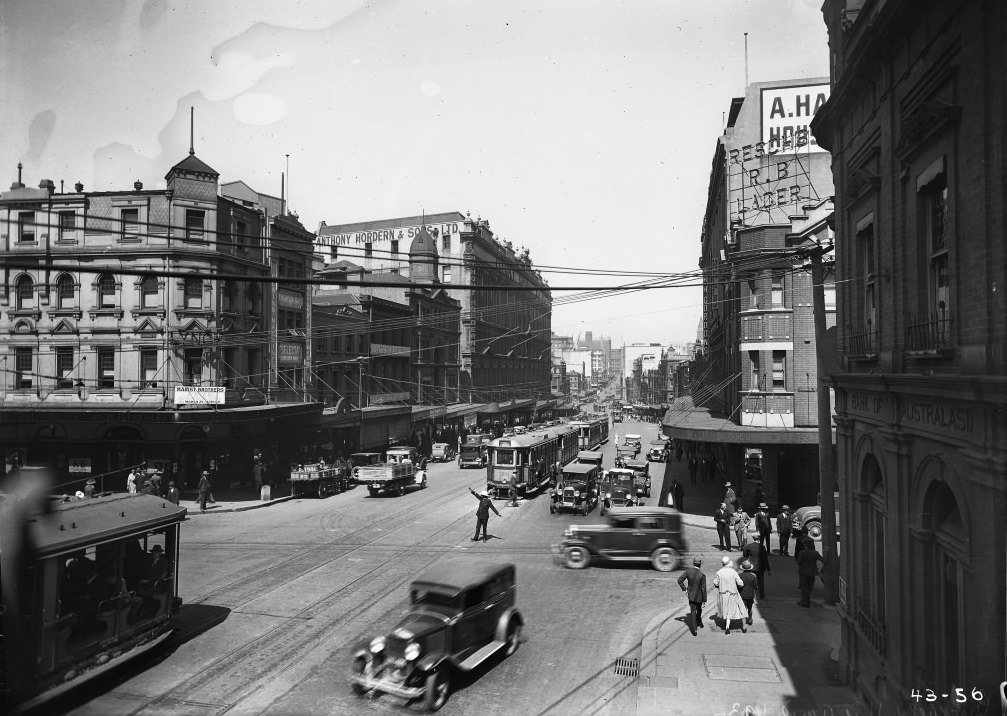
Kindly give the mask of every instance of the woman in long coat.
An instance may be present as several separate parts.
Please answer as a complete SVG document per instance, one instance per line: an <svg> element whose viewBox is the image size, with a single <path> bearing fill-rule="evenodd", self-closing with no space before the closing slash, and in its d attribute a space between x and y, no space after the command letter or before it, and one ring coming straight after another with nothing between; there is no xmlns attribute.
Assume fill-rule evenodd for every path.
<svg viewBox="0 0 1007 716"><path fill-rule="evenodd" d="M746 611L740 595L739 588L744 584L737 572L733 567L730 558L725 556L722 560L723 567L716 573L713 583L718 590L717 613L719 618L724 620L725 634L730 634L731 621L737 619L742 621L742 628L744 629L744 619L746 615Z"/></svg>

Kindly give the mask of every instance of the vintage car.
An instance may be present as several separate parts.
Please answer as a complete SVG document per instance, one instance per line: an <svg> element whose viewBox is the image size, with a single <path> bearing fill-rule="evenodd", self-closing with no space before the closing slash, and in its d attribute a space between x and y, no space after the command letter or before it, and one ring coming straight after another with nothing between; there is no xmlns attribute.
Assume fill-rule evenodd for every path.
<svg viewBox="0 0 1007 716"><path fill-rule="evenodd" d="M382 462L383 456L381 453L371 452L360 452L349 455L353 467L351 470L351 480L356 484L357 471L356 468L363 466L374 465Z"/></svg>
<svg viewBox="0 0 1007 716"><path fill-rule="evenodd" d="M636 497L635 473L631 470L626 468L613 468L605 473L599 486L601 507L599 515L603 516L611 509L617 507L625 507L644 504Z"/></svg>
<svg viewBox="0 0 1007 716"><path fill-rule="evenodd" d="M686 552L687 546L681 527L681 514L672 507L642 507L613 508L609 514L607 523L603 525L571 525L565 531L561 543L553 545L554 558L568 568L579 569L588 567L593 559L610 562L637 560L649 560L655 569L667 572L679 566L682 554Z"/></svg>
<svg viewBox="0 0 1007 716"><path fill-rule="evenodd" d="M549 508L551 513L566 511L578 512L583 515L587 515L598 502L599 496L598 479L601 469L598 465L583 463L572 463L563 468L563 472L558 485L553 492Z"/></svg>
<svg viewBox="0 0 1007 716"><path fill-rule="evenodd" d="M628 460L625 465L625 468L634 471L634 482L636 489L636 495L639 497L651 497L651 479L649 473L649 465L647 461L639 460Z"/></svg>
<svg viewBox="0 0 1007 716"><path fill-rule="evenodd" d="M639 449L642 449L642 436L638 434L627 434L625 437L624 444L628 446L633 446Z"/></svg>
<svg viewBox="0 0 1007 716"><path fill-rule="evenodd" d="M647 455L647 461L660 462L664 462L665 459L667 441L654 441L650 443Z"/></svg>
<svg viewBox="0 0 1007 716"><path fill-rule="evenodd" d="M809 537L817 541L822 539L822 510L819 497L819 504L797 508L792 514L792 530L796 535L803 529L807 529ZM837 506L835 513L836 525L836 536L838 541L840 533L839 493L834 493L834 499Z"/></svg>
<svg viewBox="0 0 1007 716"><path fill-rule="evenodd" d="M490 439L488 436L474 435L470 435L464 444L462 444L458 457L458 466L462 468L469 467L485 467L488 459L488 451L487 446Z"/></svg>
<svg viewBox="0 0 1007 716"><path fill-rule="evenodd" d="M431 448L431 461L442 462L450 462L456 457L456 449L448 443L434 443Z"/></svg>
<svg viewBox="0 0 1007 716"><path fill-rule="evenodd" d="M576 460L577 463L594 465L601 467L603 462L603 454L601 451L587 450L582 450L577 453Z"/></svg>
<svg viewBox="0 0 1007 716"><path fill-rule="evenodd" d="M451 677L454 670L471 671L496 653L513 654L518 647L524 620L516 605L516 569L514 565L460 559L447 561L433 567L411 583L409 611L388 634L361 642L352 651L351 686L356 695L388 693L410 701L422 699L428 710L435 711L445 703L451 690Z"/></svg>

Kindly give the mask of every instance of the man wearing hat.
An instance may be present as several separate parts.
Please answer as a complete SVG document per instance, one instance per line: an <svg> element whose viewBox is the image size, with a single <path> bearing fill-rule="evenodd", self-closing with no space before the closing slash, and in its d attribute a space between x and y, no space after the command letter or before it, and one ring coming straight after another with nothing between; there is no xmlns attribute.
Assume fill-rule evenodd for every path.
<svg viewBox="0 0 1007 716"><path fill-rule="evenodd" d="M771 575L771 570L769 556L769 552L760 542L754 541L745 545L742 551L742 558L751 563L753 572L757 578L758 595L760 599L765 599L765 575L768 571Z"/></svg>
<svg viewBox="0 0 1007 716"><path fill-rule="evenodd" d="M717 530L721 550L731 551L731 543L729 523L730 523L730 513L728 512L726 503L721 503L719 507L714 514L714 518Z"/></svg>
<svg viewBox="0 0 1007 716"><path fill-rule="evenodd" d="M90 498L94 496L95 482L94 478L89 478L86 482L85 486L83 490L84 494L86 498Z"/></svg>
<svg viewBox="0 0 1007 716"><path fill-rule="evenodd" d="M777 531L779 539L780 555L789 555L789 545L792 529L792 515L790 505L783 504L777 518Z"/></svg>
<svg viewBox="0 0 1007 716"><path fill-rule="evenodd" d="M757 587L757 576L753 569L752 563L747 559L741 563L742 572L739 576L743 585L739 589L740 596L748 615L742 625L742 630L746 632L745 623L752 625L752 610L755 599Z"/></svg>
<svg viewBox="0 0 1007 716"><path fill-rule="evenodd" d="M760 502L757 510L754 516L758 542L762 544L767 550L771 549L770 535L772 531L771 520L768 510L768 505L764 502Z"/></svg>
<svg viewBox="0 0 1007 716"><path fill-rule="evenodd" d="M211 488L209 471L203 469L198 486L198 499L200 507L200 511L205 513L207 500Z"/></svg>
<svg viewBox="0 0 1007 716"><path fill-rule="evenodd" d="M703 628L702 611L707 599L707 588L705 575L701 570L702 561L701 557L694 557L692 566L687 568L678 579L678 583L682 590L687 592L687 597L689 602L691 623L689 625L692 635L696 637L698 628Z"/></svg>
<svg viewBox="0 0 1007 716"><path fill-rule="evenodd" d="M470 493L479 500L479 506L477 509L477 521L475 535L471 541L478 541L481 529L483 542L487 540L487 528L489 511L492 510L498 517L500 514L494 506L487 490L482 490L479 494L469 488Z"/></svg>
<svg viewBox="0 0 1007 716"><path fill-rule="evenodd" d="M178 506L180 499L180 493L174 481L169 481L169 485L167 493L167 499L174 504Z"/></svg>
<svg viewBox="0 0 1007 716"><path fill-rule="evenodd" d="M722 502L725 503L729 514L733 515L737 507L737 501L736 494L731 483L729 481L725 483L725 495Z"/></svg>

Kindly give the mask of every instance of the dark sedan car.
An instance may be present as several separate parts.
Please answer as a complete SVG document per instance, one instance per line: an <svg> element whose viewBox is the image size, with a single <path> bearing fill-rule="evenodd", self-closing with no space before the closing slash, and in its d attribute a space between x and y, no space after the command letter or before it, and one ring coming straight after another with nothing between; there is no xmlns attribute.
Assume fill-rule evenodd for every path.
<svg viewBox="0 0 1007 716"><path fill-rule="evenodd" d="M614 508L609 512L607 524L601 525L571 525L564 533L562 541L553 547L554 557L567 567L573 569L582 569L590 565L593 560L608 562L649 560L652 566L659 571L670 571L680 565L682 554L688 549L681 527L681 514L671 507L641 507Z"/></svg>
<svg viewBox="0 0 1007 716"><path fill-rule="evenodd" d="M516 569L514 565L459 559L444 562L432 568L412 582L410 589L410 610L390 633L362 642L354 649L351 682L355 694L389 693L409 701L423 699L425 707L431 711L439 709L449 697L452 671L471 671L499 651L511 656L518 647L524 619L515 606L516 592Z"/></svg>

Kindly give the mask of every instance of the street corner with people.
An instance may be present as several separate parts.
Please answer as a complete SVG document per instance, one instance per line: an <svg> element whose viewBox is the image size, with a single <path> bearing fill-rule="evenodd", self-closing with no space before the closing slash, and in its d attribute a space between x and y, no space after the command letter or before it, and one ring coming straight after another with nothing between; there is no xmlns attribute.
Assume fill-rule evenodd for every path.
<svg viewBox="0 0 1007 716"><path fill-rule="evenodd" d="M488 522L490 510L499 517L500 513L496 508L487 490L483 490L477 493L474 489L469 488L469 492L479 501L476 514L477 520L475 533L471 541L479 541L481 536L481 540L485 542L489 539L488 532Z"/></svg>

